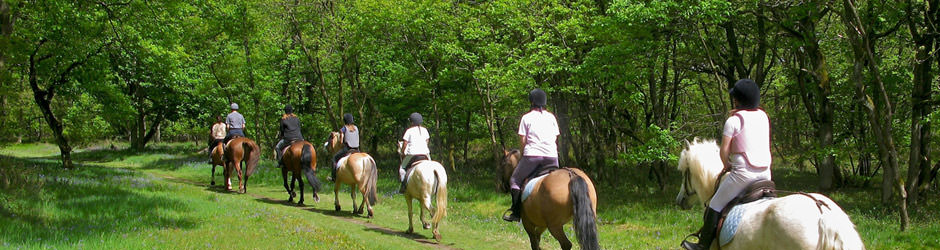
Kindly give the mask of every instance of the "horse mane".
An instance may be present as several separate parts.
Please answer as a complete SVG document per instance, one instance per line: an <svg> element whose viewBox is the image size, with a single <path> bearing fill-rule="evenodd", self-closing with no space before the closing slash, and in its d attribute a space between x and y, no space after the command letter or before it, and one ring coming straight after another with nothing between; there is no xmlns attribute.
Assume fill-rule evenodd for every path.
<svg viewBox="0 0 940 250"><path fill-rule="evenodd" d="M695 189L710 196L715 192L715 179L723 168L720 156L720 149L715 140L703 140L697 137L691 142L687 142L686 147L680 155L678 169L680 172L688 170L692 178L701 181L701 186Z"/></svg>

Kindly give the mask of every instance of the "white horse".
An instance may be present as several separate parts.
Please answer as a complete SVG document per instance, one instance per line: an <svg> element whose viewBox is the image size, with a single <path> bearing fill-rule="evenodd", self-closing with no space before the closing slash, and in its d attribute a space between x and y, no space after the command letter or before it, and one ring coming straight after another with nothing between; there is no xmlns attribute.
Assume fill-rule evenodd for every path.
<svg viewBox="0 0 940 250"><path fill-rule="evenodd" d="M833 201L822 194L812 193L806 195L796 194L773 199L757 204L743 213L733 239L725 245L719 246L723 249L865 249L863 242L847 214ZM723 168L719 152L719 146L712 140L701 141L697 138L691 143L687 143L687 148L682 151L678 164L678 170L683 174L683 182L675 201L684 209L690 208L695 200L706 206L716 190L716 180ZM719 240L715 239L711 248L717 249Z"/></svg>
<svg viewBox="0 0 940 250"><path fill-rule="evenodd" d="M421 203L419 220L420 219L424 229L432 229L432 234L437 241L441 241L441 236L438 230L439 223L446 214L447 198L447 177L445 169L440 163L430 160L422 160L417 163L410 172L406 172L407 178L406 188L404 195L408 206L409 226L407 233L413 233L413 216L412 199L419 199ZM426 209L431 216L431 223L426 222L424 214ZM435 210L431 211L432 199L432 195L436 196ZM403 143L398 142L399 152Z"/></svg>

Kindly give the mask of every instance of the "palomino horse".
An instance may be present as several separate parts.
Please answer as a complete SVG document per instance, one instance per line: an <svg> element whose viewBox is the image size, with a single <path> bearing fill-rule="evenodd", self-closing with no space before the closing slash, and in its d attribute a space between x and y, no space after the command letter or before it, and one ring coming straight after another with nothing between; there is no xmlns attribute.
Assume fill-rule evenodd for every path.
<svg viewBox="0 0 940 250"><path fill-rule="evenodd" d="M253 174L257 166L260 159L260 147L252 140L242 137L238 137L230 140L226 146L224 151L225 159L225 169L224 173L227 185L226 189L231 191L231 178L232 170L237 171L239 182L239 192L246 193L246 186L249 176ZM242 170L243 162L244 160L245 171Z"/></svg>
<svg viewBox="0 0 940 250"><path fill-rule="evenodd" d="M304 184L301 175L305 176L313 192L313 197L316 202L320 200L317 194L320 188L320 184L316 176L316 156L313 145L306 141L301 140L293 143L287 148L283 155L282 160L284 164L282 171L282 176L284 187L290 196L287 202L292 202L295 196L294 187L295 182L299 180L300 195L298 205L304 205ZM288 172L292 174L289 186L288 184Z"/></svg>
<svg viewBox="0 0 940 250"><path fill-rule="evenodd" d="M812 193L804 195L800 194L766 200L765 202L753 204L740 218L734 238L719 248L726 249L864 249L863 243L848 216L836 203L822 194ZM706 205L716 191L716 181L723 168L717 144L712 140L700 141L696 138L693 142L687 144L679 157L678 170L683 174L683 183L675 200L684 210L690 208L696 199ZM718 248L719 240L715 239L711 249Z"/></svg>
<svg viewBox="0 0 940 250"><path fill-rule="evenodd" d="M338 197L338 195L341 184L347 184L352 188L357 189L362 194L363 198L362 202L358 208L356 206L356 190L351 190L351 194L354 214L362 214L364 206L368 211L368 217L373 217L373 211L372 206L376 204L377 200L376 196L377 166L374 159L369 155L365 153L357 152L344 157L337 162L336 177L334 187L335 210L340 212L341 208ZM325 144L325 148L333 155L342 147L340 133L332 131L330 137Z"/></svg>
<svg viewBox="0 0 940 250"><path fill-rule="evenodd" d="M211 152L211 160L212 169L211 176L211 185L213 186L216 184L214 180L216 166L223 166L223 172L224 170L224 145L222 141L218 141L217 145ZM230 182L228 184L230 187Z"/></svg>
<svg viewBox="0 0 940 250"><path fill-rule="evenodd" d="M441 236L438 230L438 226L440 222L446 214L447 198L447 177L445 169L440 163L430 160L423 160L417 162L410 172L406 172L407 178L406 189L404 195L408 205L409 219L409 227L406 233L413 233L413 213L412 204L413 199L419 199L421 203L419 219L421 220L424 229L430 229L433 225L432 234L437 241L441 241ZM424 214L425 210L431 215L432 219L430 224L426 222ZM432 213L431 207L432 203L432 195L436 197L435 209ZM400 153L402 144L400 141L398 145L399 149Z"/></svg>
<svg viewBox="0 0 940 250"><path fill-rule="evenodd" d="M534 184L530 194L523 202L521 221L529 237L531 249L538 249L542 233L547 229L556 240L558 240L562 249L570 249L572 244L563 230L563 225L574 218L573 225L581 249L600 249L597 233L596 221L596 194L593 183L589 177L581 170L576 168L562 168L552 172ZM504 164L516 166L520 157L504 157Z"/></svg>

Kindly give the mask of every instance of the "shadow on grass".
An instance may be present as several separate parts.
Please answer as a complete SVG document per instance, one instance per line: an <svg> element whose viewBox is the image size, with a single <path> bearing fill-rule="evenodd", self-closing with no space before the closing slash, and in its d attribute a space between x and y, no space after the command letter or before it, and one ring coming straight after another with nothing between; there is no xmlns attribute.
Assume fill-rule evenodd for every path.
<svg viewBox="0 0 940 250"><path fill-rule="evenodd" d="M190 229L197 226L198 219L185 217L177 218L164 215L168 213L184 214L192 210L185 202L156 195L162 192L172 191L167 185L156 182L153 178L138 173L121 169L104 168L79 165L73 170L63 170L56 162L0 156L0 178L5 182L0 188L0 230L6 233L0 235L0 242L12 244L35 244L52 245L56 244L81 245L85 242L106 238L110 235L126 235L150 228Z"/></svg>

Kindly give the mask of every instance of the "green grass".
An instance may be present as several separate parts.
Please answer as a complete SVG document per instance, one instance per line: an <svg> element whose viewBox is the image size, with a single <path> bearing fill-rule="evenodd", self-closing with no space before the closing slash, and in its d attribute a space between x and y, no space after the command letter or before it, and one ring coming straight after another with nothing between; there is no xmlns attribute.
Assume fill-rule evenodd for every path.
<svg viewBox="0 0 940 250"><path fill-rule="evenodd" d="M307 192L307 207L299 207L285 203L287 196L282 187L280 174L269 160L264 160L255 175L249 180L248 195L225 192L216 187L209 187L209 166L194 144L158 144L143 152L94 148L78 151L73 155L78 167L73 170L61 170L57 164L57 147L45 144L8 145L0 151L0 247L5 248L179 248L243 248L418 249L434 247L412 240L432 238L429 230L420 229L420 222L416 221L417 236L406 236L400 233L407 228L407 208L401 195L397 195L397 167L394 159L380 160L379 203L375 208L375 218L371 219L350 215L351 203L347 187L340 192L341 212L333 212L333 183L324 183L320 202L315 204ZM677 187L671 185L663 192L648 188L645 180L634 182L624 177L619 185L599 184L598 220L602 246L607 249L675 249L685 235L696 230L700 223L700 208L680 211L673 203ZM440 246L468 249L527 249L528 241L520 225L502 222L498 217L509 204L507 195L495 192L493 180L486 167L458 167L459 171L449 171L449 199L448 216L440 228L444 238ZM913 225L906 233L897 232L896 213L890 206L880 205L876 188L858 189L848 188L830 194L851 216L869 249L903 249L940 248L937 197L932 197L912 213ZM780 189L812 191L815 184L812 173L783 168L775 170L774 177ZM541 246L546 249L558 249L557 243L547 232L543 236ZM318 174L323 181L329 173L322 169ZM641 169L623 176L642 176ZM572 241L575 237L569 225L567 232ZM367 228L363 223L377 225L380 229ZM216 176L217 183L222 183L221 176Z"/></svg>

